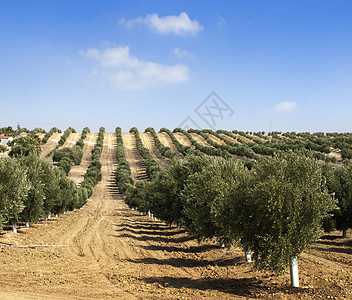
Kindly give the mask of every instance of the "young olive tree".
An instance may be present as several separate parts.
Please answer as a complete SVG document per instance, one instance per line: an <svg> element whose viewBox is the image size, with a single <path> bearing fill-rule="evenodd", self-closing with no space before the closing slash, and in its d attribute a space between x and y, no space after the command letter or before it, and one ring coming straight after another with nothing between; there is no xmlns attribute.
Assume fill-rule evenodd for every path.
<svg viewBox="0 0 352 300"><path fill-rule="evenodd" d="M308 248L321 232L322 221L325 216L336 207L336 202L328 192L322 176L321 168L315 160L299 154L290 153L277 156L272 159L261 159L254 167L251 172L251 176L248 187L248 192L245 203L246 211L243 222L247 224L244 228L242 242L251 246L256 266L261 269L268 270L280 273L288 266L296 265L297 257L304 249ZM297 276L291 277L292 286L298 286L298 272Z"/></svg>
<svg viewBox="0 0 352 300"><path fill-rule="evenodd" d="M12 223L14 232L17 232L17 223L24 208L24 201L26 200L28 192L31 186L26 176L26 171L24 167L20 165L18 161L12 159L6 158L2 158L0 161L0 227L2 228L3 225L8 222Z"/></svg>

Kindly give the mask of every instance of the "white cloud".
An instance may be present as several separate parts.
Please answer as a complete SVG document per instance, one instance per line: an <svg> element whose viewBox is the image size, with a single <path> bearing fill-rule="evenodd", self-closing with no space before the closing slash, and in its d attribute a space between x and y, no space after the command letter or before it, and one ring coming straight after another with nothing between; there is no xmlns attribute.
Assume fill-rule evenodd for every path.
<svg viewBox="0 0 352 300"><path fill-rule="evenodd" d="M191 58L194 56L191 53L186 50L181 49L177 48L174 48L172 51L175 56L179 58Z"/></svg>
<svg viewBox="0 0 352 300"><path fill-rule="evenodd" d="M188 67L180 64L170 66L161 64L154 62L140 60L131 54L128 45L115 48L109 48L105 50L100 50L95 48L91 48L86 51L80 51L80 54L88 58L93 59L99 62L101 70L100 71L94 70L94 76L104 76L110 79L114 86L115 87L121 89L144 89L162 82L167 83L173 83L184 82L188 80Z"/></svg>
<svg viewBox="0 0 352 300"><path fill-rule="evenodd" d="M293 101L283 101L285 102L276 103L278 104L274 105L273 110L276 112L290 112L296 110L298 107L297 103Z"/></svg>
<svg viewBox="0 0 352 300"><path fill-rule="evenodd" d="M203 26L196 20L191 20L186 12L182 12L178 15L161 17L157 14L150 14L145 17L139 17L135 19L126 20L122 18L119 23L121 25L125 25L127 28L131 28L140 23L147 25L150 29L162 34L167 34L172 33L178 35L195 35L203 30Z"/></svg>

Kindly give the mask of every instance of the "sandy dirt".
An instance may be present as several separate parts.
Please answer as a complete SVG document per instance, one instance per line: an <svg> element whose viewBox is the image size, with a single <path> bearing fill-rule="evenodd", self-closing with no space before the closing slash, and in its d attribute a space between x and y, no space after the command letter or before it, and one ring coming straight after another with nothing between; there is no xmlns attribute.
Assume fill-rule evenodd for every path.
<svg viewBox="0 0 352 300"><path fill-rule="evenodd" d="M223 137L229 141L233 143L235 143L240 144L238 140L234 138L228 136L224 134L222 134Z"/></svg>
<svg viewBox="0 0 352 300"><path fill-rule="evenodd" d="M126 206L114 183L114 171L117 167L115 154L116 142L116 134L106 133L101 159L103 180L95 187L91 200L84 208L35 225L30 228L20 227L18 235L8 231L2 231L0 239L0 299L213 299L352 299L352 238L342 239L339 231L322 237L310 250L303 253L299 259L300 279L301 287L294 289L289 287L289 270L281 276L255 271L252 265L245 262L242 250L234 246L229 249L220 249L214 242L206 242L199 244L182 230L151 219L146 216L140 215ZM135 145L134 134L123 134L125 149L132 167L136 168L139 158L135 154ZM4 243L28 246L23 248L5 246ZM44 244L59 247L30 247Z"/></svg>
<svg viewBox="0 0 352 300"><path fill-rule="evenodd" d="M189 146L194 149L195 148L190 141L184 134L180 133L174 133L175 138L180 142L178 143L180 143L185 146Z"/></svg>
<svg viewBox="0 0 352 300"><path fill-rule="evenodd" d="M40 133L36 135L40 138L38 139L42 140L44 138L45 134L46 133Z"/></svg>
<svg viewBox="0 0 352 300"><path fill-rule="evenodd" d="M162 167L170 163L170 160L167 158L161 155L160 151L156 148L153 137L152 136L149 132L145 133L139 133L140 137L145 148L147 148L150 152L154 160Z"/></svg>
<svg viewBox="0 0 352 300"><path fill-rule="evenodd" d="M146 167L145 163L143 159L139 153L137 148L136 147L136 142L135 138L134 133L122 133L122 138L125 150L126 158L130 166L131 172L131 177L132 177L134 181L144 180L148 178L147 174L146 173Z"/></svg>
<svg viewBox="0 0 352 300"><path fill-rule="evenodd" d="M157 133L157 135L160 141L164 146L168 147L175 153L176 153L179 158L183 158L183 155L177 151L177 149L173 143L170 137L167 133L163 132L161 133Z"/></svg>
<svg viewBox="0 0 352 300"><path fill-rule="evenodd" d="M93 133L88 133L86 139L84 140L83 155L82 159L81 164L76 166L72 166L68 176L71 179L77 184L79 185L84 179L84 177L85 173L91 162L91 152L93 149L97 139L98 135L99 134Z"/></svg>
<svg viewBox="0 0 352 300"><path fill-rule="evenodd" d="M221 145L225 145L226 143L222 140L212 134L207 134L210 139L214 142Z"/></svg>
<svg viewBox="0 0 352 300"><path fill-rule="evenodd" d="M46 144L42 145L41 146L41 153L40 158L44 159L46 155L52 150L56 147L60 139L63 134L64 133L53 133L49 139L48 140Z"/></svg>
<svg viewBox="0 0 352 300"><path fill-rule="evenodd" d="M69 147L67 148L73 147L80 138L81 137L81 133L71 133L67 138L64 144L63 144L61 148L64 148Z"/></svg>
<svg viewBox="0 0 352 300"><path fill-rule="evenodd" d="M200 144L204 146L210 147L214 147L212 146L202 137L196 133L190 133L190 134L193 138L194 139Z"/></svg>
<svg viewBox="0 0 352 300"><path fill-rule="evenodd" d="M251 135L254 139L255 141L259 141L264 143L268 141L268 140L265 139L257 136L255 135Z"/></svg>
<svg viewBox="0 0 352 300"><path fill-rule="evenodd" d="M238 139L240 139L244 141L246 143L255 143L255 142L243 136L235 134L233 134L235 138L236 137Z"/></svg>
<svg viewBox="0 0 352 300"><path fill-rule="evenodd" d="M338 163L342 163L343 161L341 153L341 150L339 149L335 149L331 147L330 146L331 152L328 154L326 155L330 157L334 157L336 158Z"/></svg>

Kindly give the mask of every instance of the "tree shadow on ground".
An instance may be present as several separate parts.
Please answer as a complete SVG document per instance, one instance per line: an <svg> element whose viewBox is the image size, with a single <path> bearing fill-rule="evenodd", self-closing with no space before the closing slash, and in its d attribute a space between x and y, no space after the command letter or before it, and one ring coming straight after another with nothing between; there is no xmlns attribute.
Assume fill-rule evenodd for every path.
<svg viewBox="0 0 352 300"><path fill-rule="evenodd" d="M186 288L196 290L216 290L225 293L241 297L258 298L258 295L263 296L263 294L269 296L267 287L259 280L253 277L251 278L244 278L240 279L230 278L226 279L220 278L198 278L198 279L183 277L178 277L176 278L168 276L161 277L147 277L139 279L150 284L157 284L166 287L170 287L178 289ZM300 288L294 288L286 287L281 289L272 287L269 292L271 295L277 293L282 292L289 295L298 295L304 291ZM304 293L311 292L306 289L305 288Z"/></svg>
<svg viewBox="0 0 352 300"><path fill-rule="evenodd" d="M338 248L334 247L324 248L318 247L314 247L315 250L324 252L328 252L343 253L347 254L352 255L352 248Z"/></svg>
<svg viewBox="0 0 352 300"><path fill-rule="evenodd" d="M130 234L124 233L125 234L115 235L113 236L120 238L125 237L135 239L141 241L152 241L156 242L173 243L180 243L190 241L195 239L193 238L188 236L184 236L177 238L168 238L161 236L154 236L144 235L138 236Z"/></svg>
<svg viewBox="0 0 352 300"><path fill-rule="evenodd" d="M196 267L217 266L238 266L244 264L245 262L243 258L239 257L229 259L225 259L209 260L198 258L200 259L184 258L171 258L163 259L151 258L147 257L149 258L133 259L127 261L138 264L162 265L166 265L174 267L185 267L192 268Z"/></svg>
<svg viewBox="0 0 352 300"><path fill-rule="evenodd" d="M200 253L208 251L214 249L219 249L219 246L213 245L203 245L187 247L168 246L152 245L149 245L145 246L141 246L146 250L158 251L175 252L194 253Z"/></svg>

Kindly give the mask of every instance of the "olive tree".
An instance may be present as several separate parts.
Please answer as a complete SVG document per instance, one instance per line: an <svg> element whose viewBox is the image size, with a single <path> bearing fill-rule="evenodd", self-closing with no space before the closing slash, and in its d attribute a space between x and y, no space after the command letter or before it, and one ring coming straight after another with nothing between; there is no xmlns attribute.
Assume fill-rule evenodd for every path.
<svg viewBox="0 0 352 300"><path fill-rule="evenodd" d="M248 183L248 192L245 202L246 212L243 216L243 222L247 224L244 228L242 241L251 247L256 266L261 269L270 270L280 274L288 266L296 262L297 256L313 242L321 232L322 221L325 216L336 207L336 202L328 192L323 179L321 169L316 161L303 155L291 153L279 155L272 159L261 159L254 167L251 172L251 177ZM292 281L293 286L298 286L298 280Z"/></svg>
<svg viewBox="0 0 352 300"><path fill-rule="evenodd" d="M30 184L26 176L26 171L24 167L20 165L18 161L12 159L6 158L2 158L0 161L0 227L1 227L8 222L12 223L14 232L17 232L17 223L24 208L24 202L27 197L28 192L30 188Z"/></svg>

